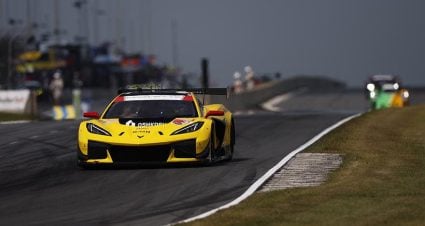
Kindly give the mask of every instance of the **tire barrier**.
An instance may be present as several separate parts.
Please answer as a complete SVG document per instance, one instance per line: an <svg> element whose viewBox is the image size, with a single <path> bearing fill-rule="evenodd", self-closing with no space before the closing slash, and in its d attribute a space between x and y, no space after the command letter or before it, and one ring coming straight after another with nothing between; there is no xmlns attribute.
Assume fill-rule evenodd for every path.
<svg viewBox="0 0 425 226"><path fill-rule="evenodd" d="M53 119L56 120L63 120L76 119L76 113L75 109L73 105L63 105L61 106L53 106Z"/></svg>

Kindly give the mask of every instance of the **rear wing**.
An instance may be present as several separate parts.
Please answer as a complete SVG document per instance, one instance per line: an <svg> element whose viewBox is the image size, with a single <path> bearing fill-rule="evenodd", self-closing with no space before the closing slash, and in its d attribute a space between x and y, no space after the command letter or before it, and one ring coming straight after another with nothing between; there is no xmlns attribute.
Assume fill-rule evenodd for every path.
<svg viewBox="0 0 425 226"><path fill-rule="evenodd" d="M151 94L170 94L182 92L191 92L195 94L210 95L225 95L227 99L228 98L230 93L230 89L228 87L226 88L199 88L177 89L167 89L147 88L143 88L139 86L135 86L131 85L124 88L120 88L118 91L118 94L126 93L130 93Z"/></svg>
<svg viewBox="0 0 425 226"><path fill-rule="evenodd" d="M226 95L228 98L230 91L230 89L228 88L193 88L191 89L184 89L188 92L191 92L197 94L215 95Z"/></svg>

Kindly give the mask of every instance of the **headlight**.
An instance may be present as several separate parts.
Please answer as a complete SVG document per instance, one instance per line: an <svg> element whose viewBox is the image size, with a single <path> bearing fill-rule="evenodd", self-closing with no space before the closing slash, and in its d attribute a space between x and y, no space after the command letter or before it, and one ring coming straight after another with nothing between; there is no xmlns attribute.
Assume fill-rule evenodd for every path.
<svg viewBox="0 0 425 226"><path fill-rule="evenodd" d="M373 91L371 92L370 93L370 98L373 99L376 97L376 93Z"/></svg>
<svg viewBox="0 0 425 226"><path fill-rule="evenodd" d="M394 89L397 90L398 90L400 86L399 85L398 83L394 83L393 86Z"/></svg>
<svg viewBox="0 0 425 226"><path fill-rule="evenodd" d="M369 83L368 85L367 83L367 88L366 86L367 90L371 91L371 92L375 90L375 85L373 83Z"/></svg>
<svg viewBox="0 0 425 226"><path fill-rule="evenodd" d="M102 135L111 136L111 134L107 131L100 127L96 125L91 123L87 123L86 128L87 126L87 130L91 133L98 134L98 135Z"/></svg>
<svg viewBox="0 0 425 226"><path fill-rule="evenodd" d="M203 125L205 123L201 122L196 122L194 123L189 125L185 127L175 131L170 135L175 135L187 133L196 131L200 129Z"/></svg>
<svg viewBox="0 0 425 226"><path fill-rule="evenodd" d="M404 91L403 92L403 97L406 99L408 99L410 95L408 91L406 90Z"/></svg>

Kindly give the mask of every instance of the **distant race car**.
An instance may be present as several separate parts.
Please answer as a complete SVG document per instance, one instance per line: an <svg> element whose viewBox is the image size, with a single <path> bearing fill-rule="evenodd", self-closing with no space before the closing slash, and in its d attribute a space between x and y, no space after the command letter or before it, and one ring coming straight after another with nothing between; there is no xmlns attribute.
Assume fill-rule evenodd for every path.
<svg viewBox="0 0 425 226"><path fill-rule="evenodd" d="M375 75L370 77L370 78L366 85L366 89L367 97L371 104L371 109L378 109L394 107L403 107L409 105L409 99L410 95L407 89L402 88L398 78L392 75Z"/></svg>
<svg viewBox="0 0 425 226"><path fill-rule="evenodd" d="M235 126L232 113L226 109L224 105L218 104L203 105L196 95L228 95L228 89L222 88L177 90L169 89L143 89L136 86L121 90L119 95L113 99L100 116L97 112L86 112L83 116L91 119L80 123L78 134L78 162L81 167L100 164L134 163L170 163L195 162L209 164L222 160L232 160L235 142Z"/></svg>

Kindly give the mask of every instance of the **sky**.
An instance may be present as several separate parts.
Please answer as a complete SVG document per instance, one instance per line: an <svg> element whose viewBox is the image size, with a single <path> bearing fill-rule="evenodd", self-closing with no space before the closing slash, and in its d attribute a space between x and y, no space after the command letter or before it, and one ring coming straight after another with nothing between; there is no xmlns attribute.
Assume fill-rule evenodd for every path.
<svg viewBox="0 0 425 226"><path fill-rule="evenodd" d="M73 40L75 36L88 36L90 43L100 43L104 41L112 41L119 44L127 51L157 54L159 62L178 65L185 72L201 74L200 62L203 57L209 58L211 79L214 85L223 86L232 83L234 71L243 71L244 66L250 65L257 74L280 72L284 78L298 74L315 75L323 75L343 81L352 86L361 86L371 74L397 74L406 85L425 86L425 1L421 0L144 0L87 0L87 16L73 6L74 0L0 0L0 22L1 30L16 30L30 21L42 24L34 31L40 34L54 29L56 23L62 32L60 40ZM12 27L6 24L8 18L20 19L23 24Z"/></svg>

